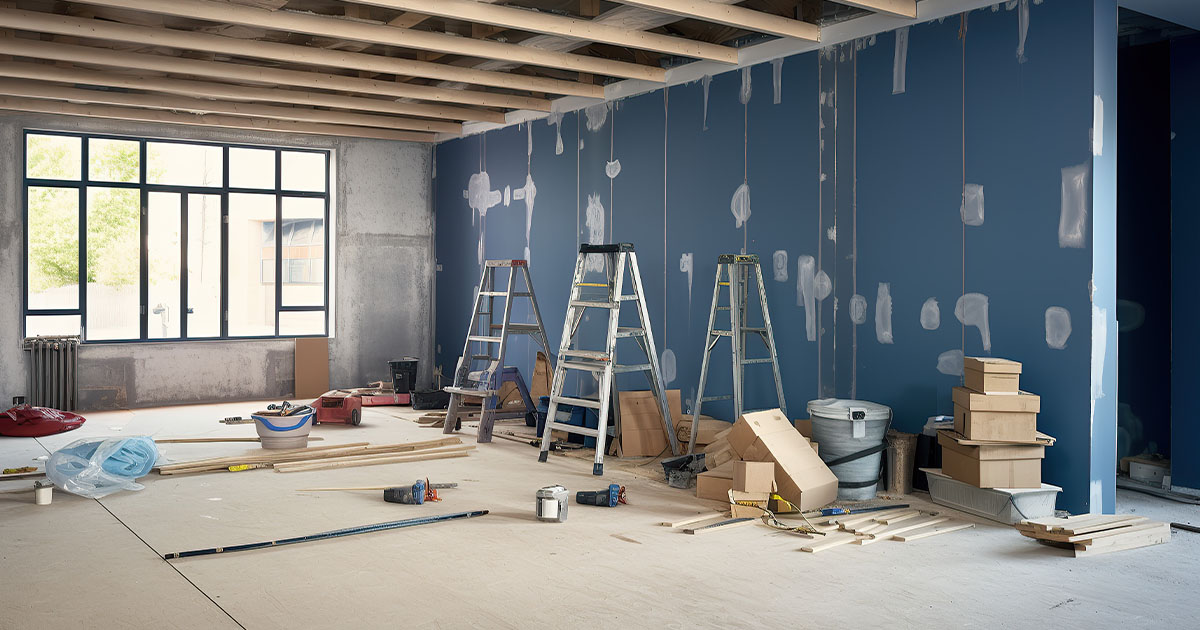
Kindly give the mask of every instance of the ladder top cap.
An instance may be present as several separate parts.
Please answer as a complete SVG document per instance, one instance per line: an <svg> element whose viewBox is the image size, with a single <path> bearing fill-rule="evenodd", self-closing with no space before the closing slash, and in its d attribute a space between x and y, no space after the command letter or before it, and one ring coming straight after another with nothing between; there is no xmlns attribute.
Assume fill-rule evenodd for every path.
<svg viewBox="0 0 1200 630"><path fill-rule="evenodd" d="M718 256L718 263L735 263L740 262L755 263L759 263L759 256L756 254L722 254Z"/></svg>
<svg viewBox="0 0 1200 630"><path fill-rule="evenodd" d="M508 267L527 266L527 260L515 260L489 260L485 261L485 267Z"/></svg>
<svg viewBox="0 0 1200 630"><path fill-rule="evenodd" d="M579 253L607 253L630 252L634 252L634 245L630 243L600 244L589 244L585 243L580 245Z"/></svg>

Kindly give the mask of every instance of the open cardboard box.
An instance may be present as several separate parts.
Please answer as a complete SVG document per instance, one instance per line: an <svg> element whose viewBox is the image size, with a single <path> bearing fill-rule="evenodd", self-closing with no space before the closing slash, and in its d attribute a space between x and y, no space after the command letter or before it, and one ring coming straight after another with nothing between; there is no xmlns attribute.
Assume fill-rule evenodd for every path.
<svg viewBox="0 0 1200 630"><path fill-rule="evenodd" d="M732 450L742 460L775 463L774 479L780 495L804 510L819 508L836 499L838 482L836 477L782 412L776 409L745 414L737 420L726 438Z"/></svg>

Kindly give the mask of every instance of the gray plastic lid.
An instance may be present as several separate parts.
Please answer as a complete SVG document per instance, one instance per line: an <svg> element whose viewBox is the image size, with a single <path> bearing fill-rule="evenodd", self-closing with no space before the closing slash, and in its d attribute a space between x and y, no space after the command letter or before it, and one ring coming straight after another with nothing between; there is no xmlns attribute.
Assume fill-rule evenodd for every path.
<svg viewBox="0 0 1200 630"><path fill-rule="evenodd" d="M892 411L889 407L868 401L829 398L810 401L807 406L809 414L825 419L840 420L886 420L890 418ZM863 417L859 418L852 417L852 412L862 412Z"/></svg>

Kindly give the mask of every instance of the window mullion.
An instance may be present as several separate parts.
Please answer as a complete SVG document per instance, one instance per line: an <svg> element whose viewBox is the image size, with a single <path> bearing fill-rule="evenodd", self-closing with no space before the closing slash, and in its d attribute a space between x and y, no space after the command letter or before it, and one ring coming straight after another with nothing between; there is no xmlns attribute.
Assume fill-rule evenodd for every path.
<svg viewBox="0 0 1200 630"><path fill-rule="evenodd" d="M79 225L77 238L78 248L78 305L80 312L80 327L81 341L87 341L87 306L86 293L88 272L87 259L87 195L89 174L88 169L88 138L84 135L81 139L81 175L78 201Z"/></svg>
<svg viewBox="0 0 1200 630"><path fill-rule="evenodd" d="M189 194L181 194L180 233L180 261L180 297L178 313L180 320L180 332L178 337L182 340L187 339L188 333L187 329L189 308L188 304L189 234Z"/></svg>
<svg viewBox="0 0 1200 630"><path fill-rule="evenodd" d="M282 286L283 282L282 265L283 258L282 241L283 228L282 217L282 152L276 148L275 155L276 164L275 173L275 191L276 201L275 224L275 325L274 334L278 337L280 333L280 309L282 305Z"/></svg>

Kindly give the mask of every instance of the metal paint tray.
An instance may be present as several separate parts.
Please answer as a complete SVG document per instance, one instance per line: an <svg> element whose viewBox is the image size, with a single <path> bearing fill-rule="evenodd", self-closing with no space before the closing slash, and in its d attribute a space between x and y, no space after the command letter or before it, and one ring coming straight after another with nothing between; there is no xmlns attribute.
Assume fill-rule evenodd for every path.
<svg viewBox="0 0 1200 630"><path fill-rule="evenodd" d="M1026 519L1046 518L1054 516L1057 494L1062 491L1060 487L1043 483L1040 488L1012 489L996 489L980 488L954 479L942 473L940 468L920 468L927 476L932 501L964 512L1006 524L1014 524Z"/></svg>

